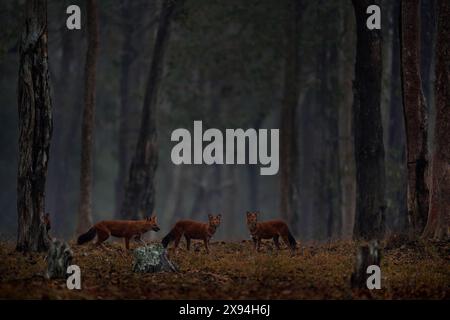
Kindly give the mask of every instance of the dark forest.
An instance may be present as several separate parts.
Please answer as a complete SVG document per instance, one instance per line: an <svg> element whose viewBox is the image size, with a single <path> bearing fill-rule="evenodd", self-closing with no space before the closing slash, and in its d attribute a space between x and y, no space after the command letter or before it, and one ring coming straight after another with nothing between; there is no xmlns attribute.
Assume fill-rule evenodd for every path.
<svg viewBox="0 0 450 320"><path fill-rule="evenodd" d="M449 299L450 289L450 2L446 0L344 0L340 1L310 0L87 0L83 1L9 0L0 2L0 150L0 298L101 299L212 299ZM175 164L173 160L173 131L182 127L193 134L195 121L202 121L203 131L213 128L224 133L230 129L255 129L261 150L261 133L279 129L278 144L271 140L268 154L277 152L278 168L275 174L264 175L252 152L251 138L245 139L245 156L232 164ZM63 276L48 276L54 251L57 260L63 245L70 249L70 262L81 267L83 290L67 290ZM177 271L135 273L138 252L154 247ZM365 286L366 264L381 267L381 290L368 290ZM79 8L80 28L68 28L77 19L68 6ZM203 149L209 144L203 136Z"/></svg>

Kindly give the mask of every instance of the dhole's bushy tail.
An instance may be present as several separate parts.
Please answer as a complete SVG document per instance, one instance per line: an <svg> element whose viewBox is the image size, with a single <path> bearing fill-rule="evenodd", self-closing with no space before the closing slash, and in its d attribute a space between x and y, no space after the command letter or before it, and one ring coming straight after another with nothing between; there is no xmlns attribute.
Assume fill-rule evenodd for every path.
<svg viewBox="0 0 450 320"><path fill-rule="evenodd" d="M297 244L295 239L291 233L289 229L288 232L288 240L290 245L292 249L295 249L296 248L296 244Z"/></svg>
<svg viewBox="0 0 450 320"><path fill-rule="evenodd" d="M85 233L80 235L77 240L77 244L80 245L92 240L96 235L96 229L93 227L92 227Z"/></svg>
<svg viewBox="0 0 450 320"><path fill-rule="evenodd" d="M170 232L163 238L161 242L164 248L168 248L167 247L171 241L173 241L175 239L175 235L176 233L175 228L172 228Z"/></svg>

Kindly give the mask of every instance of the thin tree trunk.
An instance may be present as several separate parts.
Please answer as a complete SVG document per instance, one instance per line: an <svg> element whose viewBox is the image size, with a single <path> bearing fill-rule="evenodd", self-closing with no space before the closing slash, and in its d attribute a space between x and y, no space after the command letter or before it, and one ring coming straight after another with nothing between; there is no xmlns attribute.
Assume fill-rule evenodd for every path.
<svg viewBox="0 0 450 320"><path fill-rule="evenodd" d="M281 120L280 167L281 172L280 185L280 194L281 198L280 205L281 216L285 218L293 230L298 230L297 226L298 220L297 212L298 208L297 175L297 139L295 117L298 102L299 92L299 47L298 49L299 37L300 1L296 0L290 0L286 8L287 12L286 23L286 37L284 93L283 97L281 115Z"/></svg>
<svg viewBox="0 0 450 320"><path fill-rule="evenodd" d="M18 174L17 189L18 233L16 250L21 251L44 251L48 249L49 243L43 219L45 211L45 189L48 165L50 143L52 132L52 113L49 81L47 35L47 2L43 0L27 0L26 5L25 20L20 41L20 56L18 90L19 138Z"/></svg>
<svg viewBox="0 0 450 320"><path fill-rule="evenodd" d="M249 198L250 210L259 211L261 205L259 199L260 187L258 182L259 168L253 165L249 165L247 171L248 175L249 187ZM259 113L256 119L253 124L253 128L258 131L260 129L266 115L263 113Z"/></svg>
<svg viewBox="0 0 450 320"><path fill-rule="evenodd" d="M426 104L429 108L433 105L433 101L432 97L433 93L433 76L434 72L433 67L434 59L433 54L435 50L435 44L436 36L435 38L436 26L436 0L428 0L424 1L421 1L421 6L420 10L421 18L420 24L421 26L421 67L422 85ZM429 118L431 116L429 112L428 114Z"/></svg>
<svg viewBox="0 0 450 320"><path fill-rule="evenodd" d="M342 6L341 20L344 35L341 44L341 49L339 52L339 81L341 85L343 95L340 100L342 101L339 110L339 148L341 185L341 236L344 238L351 238L353 230L356 198L355 171L352 128L352 107L353 97L351 93L354 70L352 55L350 56L345 48L351 47L354 42L354 29L350 20L352 18L350 8Z"/></svg>
<svg viewBox="0 0 450 320"><path fill-rule="evenodd" d="M393 168L389 176L392 181L387 181L390 185L394 201L394 205L390 205L389 212L395 215L392 220L394 225L398 231L404 231L408 224L407 209L407 191L405 149L405 127L403 111L401 107L403 103L402 101L400 66L400 25L401 3L394 2L391 7L393 24L392 25L392 60L390 74L390 82L389 113L387 125L388 126L387 143L386 143L388 152L387 158Z"/></svg>
<svg viewBox="0 0 450 320"><path fill-rule="evenodd" d="M172 179L170 186L170 193L166 208L167 216L167 221L174 222L176 217L183 213L180 211L182 207L181 205L183 202L183 198L185 191L183 187L185 185L184 178L184 172L182 166L174 165L171 170L172 174Z"/></svg>
<svg viewBox="0 0 450 320"><path fill-rule="evenodd" d="M384 233L384 224L385 218L384 213L386 208L385 197L385 169L384 156L383 133L380 107L382 62L381 57L381 34L379 30L369 30L366 25L366 9L374 1L362 0L353 0L357 30L357 42L355 72L353 113L354 135L355 143L356 185L356 206L355 223L353 237L358 238L369 239L382 237Z"/></svg>
<svg viewBox="0 0 450 320"><path fill-rule="evenodd" d="M68 29L62 29L61 32L62 43L60 64L59 71L59 75L55 86L54 95L56 104L53 108L54 124L53 129L52 158L49 163L48 174L47 200L48 208L50 209L53 233L58 230L61 224L61 214L65 213L65 205L66 195L62 192L67 182L67 163L62 160L65 143L64 139L65 123L68 120L66 115L68 111L66 95L68 91L72 89L69 79L71 78L66 76L71 73L71 67L73 59L73 55L74 51L72 38Z"/></svg>
<svg viewBox="0 0 450 320"><path fill-rule="evenodd" d="M300 150L309 150L312 152L300 152L300 164L299 168L301 179L299 182L299 186L302 191L300 194L301 222L302 231L300 235L304 239L310 239L314 238L315 226L315 219L316 215L315 204L316 195L315 188L316 174L317 170L315 170L316 162L316 156L317 148L314 148L317 139L314 131L315 123L315 119L313 107L316 103L316 98L315 89L310 88L305 97L305 103L301 104L301 116L299 120L300 134Z"/></svg>
<svg viewBox="0 0 450 320"><path fill-rule="evenodd" d="M149 217L154 210L155 196L154 179L156 171L158 159L156 120L157 95L164 62L163 62L166 45L169 38L170 24L177 2L176 0L164 0L162 6L158 28L153 53L152 61L147 83L146 91L142 113L140 130L135 152L132 161L121 210L121 216L127 217L135 219L144 214Z"/></svg>
<svg viewBox="0 0 450 320"><path fill-rule="evenodd" d="M438 0L438 30L436 52L436 81L435 86L436 108L436 121L434 135L434 149L432 161L432 168L431 191L430 204L427 223L423 235L426 238L448 239L450 235L450 126L450 2L446 0Z"/></svg>
<svg viewBox="0 0 450 320"><path fill-rule="evenodd" d="M420 73L420 0L402 0L401 29L401 55L403 100L406 135L406 148L408 184L407 191L407 203L410 226L412 234L417 236L421 234L425 225L428 211L429 197L429 192L427 184L428 157L427 138L427 116L425 102L422 90L422 83Z"/></svg>
<svg viewBox="0 0 450 320"><path fill-rule="evenodd" d="M86 231L92 225L92 186L93 152L93 144L95 105L96 83L96 69L98 54L99 31L98 30L98 13L96 0L87 0L87 22L88 44L85 68L85 86L84 105L82 127L81 165L80 186L80 200L77 230L78 234Z"/></svg>
<svg viewBox="0 0 450 320"><path fill-rule="evenodd" d="M116 200L115 213L116 217L120 217L120 209L123 200L129 155L128 154L128 131L129 111L130 107L129 102L129 76L132 60L131 39L132 41L133 26L131 23L130 4L130 0L126 0L122 2L122 11L123 37L121 62L120 71L121 69L120 82L120 104L119 127L118 152L118 173L116 181L115 200Z"/></svg>

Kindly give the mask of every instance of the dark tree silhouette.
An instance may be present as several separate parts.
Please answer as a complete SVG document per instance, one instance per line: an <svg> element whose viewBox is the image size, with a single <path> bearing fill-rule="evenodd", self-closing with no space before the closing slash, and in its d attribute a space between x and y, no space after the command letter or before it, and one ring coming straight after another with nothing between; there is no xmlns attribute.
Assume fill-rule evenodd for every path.
<svg viewBox="0 0 450 320"><path fill-rule="evenodd" d="M297 160L297 146L295 117L298 102L299 92L299 50L298 46L299 40L299 27L301 0L289 0L286 7L286 38L284 74L284 88L281 113L281 120L280 133L281 137L280 148L280 194L281 198L280 205L280 210L282 215L287 221L296 233L298 218L297 214L298 206L297 175L298 158Z"/></svg>
<svg viewBox="0 0 450 320"><path fill-rule="evenodd" d="M434 135L434 150L432 160L432 169L430 206L428 216L428 220L424 231L423 236L427 238L448 239L450 235L450 171L450 2L446 0L440 0L438 3L438 22L436 54L436 80L435 84L436 106L436 121Z"/></svg>
<svg viewBox="0 0 450 320"><path fill-rule="evenodd" d="M120 105L119 128L118 151L118 173L116 183L116 210L115 215L120 217L120 207L122 203L126 178L129 154L127 145L129 109L129 83L130 81L129 76L131 65L133 61L132 36L134 27L133 28L131 13L131 0L124 0L122 3L121 13L123 38L120 71Z"/></svg>
<svg viewBox="0 0 450 320"><path fill-rule="evenodd" d="M385 171L383 137L380 106L382 60L381 55L381 34L379 29L369 30L366 25L367 14L366 9L374 1L362 0L352 0L356 18L357 38L354 89L354 100L353 104L356 176L357 183L356 190L356 207L354 233L354 237L368 239L381 237L384 232L384 213L386 208L385 199Z"/></svg>
<svg viewBox="0 0 450 320"><path fill-rule="evenodd" d="M402 84L403 102L406 136L407 179L408 183L407 188L407 204L409 220L412 233L419 236L423 231L425 225L428 212L429 194L427 183L428 157L427 138L427 113L424 96L422 90L422 82L420 72L420 0L403 0L401 4L401 56Z"/></svg>
<svg viewBox="0 0 450 320"><path fill-rule="evenodd" d="M393 213L391 217L397 230L401 231L405 231L408 225L407 208L406 156L405 137L406 133L404 128L405 124L403 110L400 106L402 105L401 78L400 45L400 26L401 2L392 2L390 6L390 19L392 31L391 42L391 63L389 73L390 80L389 97L389 109L385 139L387 152L386 157L387 161L396 167L391 171L387 183L391 183L391 190L393 191L392 198L397 205L389 207L389 213Z"/></svg>
<svg viewBox="0 0 450 320"><path fill-rule="evenodd" d="M85 232L92 225L92 219L91 215L92 207L92 183L93 151L95 103L96 85L96 70L99 46L98 13L97 4L96 0L87 0L87 26L88 42L85 69L85 81L84 106L82 124L82 139L81 162L80 187L80 200L78 221L77 228L77 233Z"/></svg>
<svg viewBox="0 0 450 320"><path fill-rule="evenodd" d="M156 122L156 115L157 95L164 62L163 60L166 46L169 38L170 25L175 8L182 1L170 0L164 0L162 6L153 53L151 65L146 86L146 90L142 112L140 130L135 152L133 156L121 211L121 216L136 219L144 212L149 216L152 212L154 207L155 197L154 179L156 172L158 157Z"/></svg>
<svg viewBox="0 0 450 320"><path fill-rule="evenodd" d="M355 191L356 187L355 167L354 158L354 146L352 130L352 105L353 101L352 84L354 72L353 57L353 52L344 49L354 46L353 36L354 34L354 26L352 22L353 13L352 8L347 2L342 2L339 8L340 12L339 16L340 24L339 32L344 33L339 43L340 50L338 50L339 59L338 64L338 77L340 84L339 88L342 93L340 97L339 114L339 160L340 166L341 218L341 224L342 228L341 233L342 237L348 239L352 237L353 231L355 209L356 195Z"/></svg>
<svg viewBox="0 0 450 320"><path fill-rule="evenodd" d="M44 251L48 249L49 245L47 234L43 219L45 212L45 191L49 154L50 143L52 132L52 116L48 68L47 27L47 2L43 0L27 0L25 8L25 20L20 41L20 58L18 84L19 143L17 194L18 226L17 251Z"/></svg>
<svg viewBox="0 0 450 320"><path fill-rule="evenodd" d="M138 52L136 49L135 37L139 32L139 26L143 24L143 17L147 14L146 1L142 2L129 0L122 0L120 9L122 41L120 63L120 78L119 82L120 98L120 107L118 120L119 126L117 150L118 154L118 171L115 183L115 216L120 218L121 213L121 209L128 172L128 168L130 160L130 150L129 143L131 124L131 110L133 106L131 96L133 88L133 79L130 75L132 67L138 56ZM151 30L157 19L153 19L149 25L145 25L145 28Z"/></svg>

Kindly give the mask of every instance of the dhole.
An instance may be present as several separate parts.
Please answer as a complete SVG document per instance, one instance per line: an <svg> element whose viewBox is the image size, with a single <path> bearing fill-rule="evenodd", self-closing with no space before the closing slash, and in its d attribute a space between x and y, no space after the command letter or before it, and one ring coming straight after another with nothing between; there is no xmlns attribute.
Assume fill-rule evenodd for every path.
<svg viewBox="0 0 450 320"><path fill-rule="evenodd" d="M280 220L273 220L262 222L257 221L258 212L247 212L247 225L252 237L254 244L255 249L259 252L261 241L261 239L273 239L275 245L278 250L280 249L279 241L279 237L281 237L290 250L292 255L294 254L296 246L296 241L292 235L287 225L284 221Z"/></svg>
<svg viewBox="0 0 450 320"><path fill-rule="evenodd" d="M210 214L208 216L208 223L203 223L195 221L189 220L182 220L178 221L169 233L162 239L162 244L166 249L171 241L174 241L174 247L177 248L180 240L183 235L185 237L187 245L187 250L191 249L190 248L190 240L193 239L203 240L207 253L209 253L208 243L210 239L213 235L220 224L221 220L221 214L214 216Z"/></svg>
<svg viewBox="0 0 450 320"><path fill-rule="evenodd" d="M100 245L112 235L113 236L125 239L125 245L126 249L129 249L129 240L134 236L138 239L140 239L141 235L150 230L152 230L156 232L160 230L157 224L156 216L148 217L142 220L106 220L98 222L85 233L79 236L77 242L80 245L92 240L97 234L97 244Z"/></svg>

